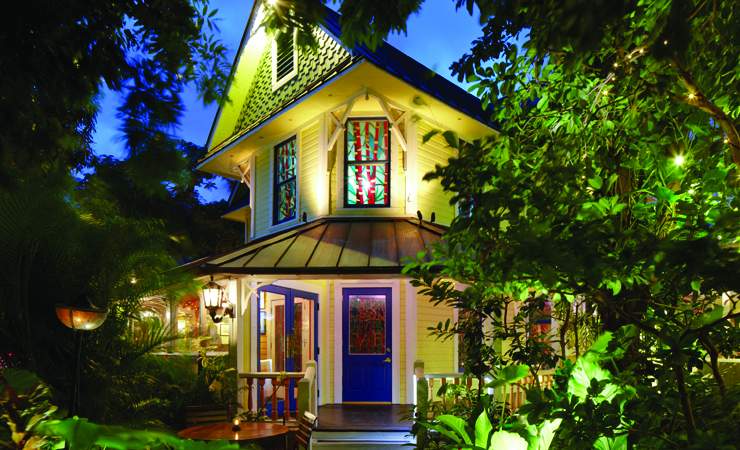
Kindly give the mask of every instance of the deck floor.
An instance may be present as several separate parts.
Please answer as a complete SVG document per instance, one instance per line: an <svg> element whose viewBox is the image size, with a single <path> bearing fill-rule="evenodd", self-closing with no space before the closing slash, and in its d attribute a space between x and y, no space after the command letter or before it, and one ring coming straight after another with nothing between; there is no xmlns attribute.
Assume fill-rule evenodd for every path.
<svg viewBox="0 0 740 450"><path fill-rule="evenodd" d="M413 405L395 404L378 405L370 404L331 404L318 407L317 431L402 431L406 432L410 431L412 424L410 418L413 411Z"/></svg>

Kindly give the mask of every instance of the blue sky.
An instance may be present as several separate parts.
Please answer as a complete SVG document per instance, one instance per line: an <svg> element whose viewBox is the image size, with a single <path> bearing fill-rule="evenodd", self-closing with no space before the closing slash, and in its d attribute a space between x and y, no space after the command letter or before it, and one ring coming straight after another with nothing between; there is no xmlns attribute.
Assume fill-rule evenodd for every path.
<svg viewBox="0 0 740 450"><path fill-rule="evenodd" d="M388 42L425 65L456 83L449 70L449 65L470 48L471 41L480 35L480 28L477 19L469 16L465 10L455 11L454 0L426 0L419 14L412 16L407 25L407 35L393 35L388 38ZM120 141L119 122L116 118L116 111L121 99L113 92L106 91L101 100L101 109L94 138L94 146L96 153L110 155L120 158L125 157L125 151ZM246 21L252 6L252 0L211 0L211 5L218 9L220 37L229 50L229 60L233 59L242 35ZM194 89L189 89L184 92L185 111L179 127L174 131L178 136L199 145L204 145L216 110L215 105L204 106L198 99ZM209 202L226 198L228 194L225 182L220 182L216 189L199 191L202 201Z"/></svg>

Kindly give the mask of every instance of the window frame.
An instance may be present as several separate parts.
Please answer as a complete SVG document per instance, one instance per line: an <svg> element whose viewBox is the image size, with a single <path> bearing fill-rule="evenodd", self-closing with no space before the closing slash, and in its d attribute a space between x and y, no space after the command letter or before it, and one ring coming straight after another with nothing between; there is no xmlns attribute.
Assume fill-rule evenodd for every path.
<svg viewBox="0 0 740 450"><path fill-rule="evenodd" d="M392 149L391 122L386 116L377 116L373 117L351 117L346 120L344 134L343 169L343 204L344 208L356 209L373 208L391 208L391 191ZM348 149L349 143L347 139L347 129L352 121L384 121L388 123L388 131L387 135L388 143L388 147L386 150L386 160L367 161L357 162L350 162L348 156ZM376 163L376 165L387 165L386 175L387 181L387 204L377 204L373 205L361 204L350 205L348 195L348 177L350 165L366 165L369 163Z"/></svg>
<svg viewBox="0 0 740 450"><path fill-rule="evenodd" d="M272 201L273 205L272 210L272 226L283 224L295 220L298 216L298 173L299 167L298 162L299 154L297 134L290 137L279 142L273 146L272 189ZM278 175L279 165L279 159L278 148L291 141L294 141L295 155L295 166L293 176L281 182ZM293 181L295 187L294 190L295 194L293 215L280 220L278 219L280 187Z"/></svg>
<svg viewBox="0 0 740 450"><path fill-rule="evenodd" d="M272 41L271 50L271 68L272 90L275 91L297 76L298 68L298 60L296 44L296 33L294 29L292 37L293 44L292 49L293 69L283 77L278 80L277 75L278 39L280 35L276 35Z"/></svg>

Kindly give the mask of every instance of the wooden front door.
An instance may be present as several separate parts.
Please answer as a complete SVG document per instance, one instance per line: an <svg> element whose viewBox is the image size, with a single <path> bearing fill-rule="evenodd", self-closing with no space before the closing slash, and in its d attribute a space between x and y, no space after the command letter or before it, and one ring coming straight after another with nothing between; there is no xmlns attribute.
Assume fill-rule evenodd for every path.
<svg viewBox="0 0 740 450"><path fill-rule="evenodd" d="M392 336L391 317L391 288L344 288L343 293L343 335L342 397L344 402L392 402L392 365L391 340Z"/></svg>

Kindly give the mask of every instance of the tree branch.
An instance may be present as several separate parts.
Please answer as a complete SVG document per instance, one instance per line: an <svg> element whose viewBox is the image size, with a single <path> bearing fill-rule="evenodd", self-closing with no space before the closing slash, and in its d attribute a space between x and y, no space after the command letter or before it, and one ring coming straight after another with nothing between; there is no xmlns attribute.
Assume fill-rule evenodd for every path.
<svg viewBox="0 0 740 450"><path fill-rule="evenodd" d="M689 105L697 108L709 114L720 126L726 135L727 142L731 149L733 161L736 165L740 166L740 133L734 121L720 108L711 101L706 96L696 84L691 75L675 57L672 61L678 73L680 79L689 91L689 95L685 97L684 102Z"/></svg>

